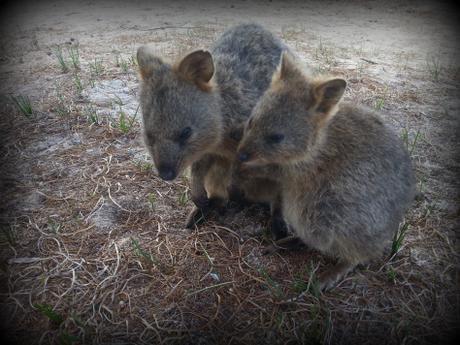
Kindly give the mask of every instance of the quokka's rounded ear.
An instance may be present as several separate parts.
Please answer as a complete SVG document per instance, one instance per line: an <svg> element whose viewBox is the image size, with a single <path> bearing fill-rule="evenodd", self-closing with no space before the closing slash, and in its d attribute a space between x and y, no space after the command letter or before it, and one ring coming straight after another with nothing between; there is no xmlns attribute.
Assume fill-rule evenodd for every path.
<svg viewBox="0 0 460 345"><path fill-rule="evenodd" d="M165 65L160 58L155 56L153 50L147 44L138 48L137 55L137 60L141 76L143 79L147 79L153 76L156 71L161 71Z"/></svg>
<svg viewBox="0 0 460 345"><path fill-rule="evenodd" d="M214 74L214 65L212 55L207 51L202 50L198 50L191 53L186 56L176 65L175 69L179 75L185 79L190 81L197 85L201 89L205 91L210 90L210 86L209 82Z"/></svg>
<svg viewBox="0 0 460 345"><path fill-rule="evenodd" d="M344 79L337 78L317 83L313 89L315 97L317 104L316 110L321 113L330 114L334 110L336 106L340 101L343 95L347 85Z"/></svg>
<svg viewBox="0 0 460 345"><path fill-rule="evenodd" d="M276 78L281 79L279 80L284 80L295 77L298 77L302 75L295 63L293 58L289 52L287 51L283 51L281 55L279 64L277 69Z"/></svg>

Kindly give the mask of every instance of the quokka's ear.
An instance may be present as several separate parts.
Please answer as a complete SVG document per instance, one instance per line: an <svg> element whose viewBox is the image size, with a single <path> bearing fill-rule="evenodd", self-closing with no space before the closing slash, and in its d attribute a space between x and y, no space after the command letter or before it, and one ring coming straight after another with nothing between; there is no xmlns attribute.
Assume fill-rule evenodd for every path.
<svg viewBox="0 0 460 345"><path fill-rule="evenodd" d="M162 60L154 55L152 50L149 46L145 45L138 48L137 54L137 58L140 74L143 79L147 79L153 76L154 72L158 71L159 73L165 65Z"/></svg>
<svg viewBox="0 0 460 345"><path fill-rule="evenodd" d="M283 51L281 55L279 64L277 70L276 74L276 78L280 80L286 80L291 78L298 77L302 75L298 68L293 60L293 58L287 51Z"/></svg>
<svg viewBox="0 0 460 345"><path fill-rule="evenodd" d="M198 50L191 53L186 56L177 64L176 69L177 73L185 79L190 81L197 85L201 89L205 91L210 91L210 86L209 82L214 74L214 65L213 60L211 54L207 51L202 50Z"/></svg>
<svg viewBox="0 0 460 345"><path fill-rule="evenodd" d="M316 109L317 112L327 115L333 115L335 108L340 101L344 93L346 86L346 81L342 79L338 78L339 79L332 79L324 82L320 82L313 87L313 93L317 104Z"/></svg>

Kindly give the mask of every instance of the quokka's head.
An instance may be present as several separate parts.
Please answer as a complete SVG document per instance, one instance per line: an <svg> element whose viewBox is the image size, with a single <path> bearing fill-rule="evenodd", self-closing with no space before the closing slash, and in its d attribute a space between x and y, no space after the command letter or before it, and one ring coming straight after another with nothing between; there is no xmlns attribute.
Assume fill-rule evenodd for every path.
<svg viewBox="0 0 460 345"><path fill-rule="evenodd" d="M238 158L245 165L249 166L273 163L293 163L303 160L312 153L327 127L329 121L337 111L337 106L342 97L347 83L342 79L311 78L306 76L287 53L283 53L277 70L274 75L270 86L256 105L245 126L243 137L238 149Z"/></svg>
<svg viewBox="0 0 460 345"><path fill-rule="evenodd" d="M148 46L143 46L138 49L137 56L141 80L141 95L140 100L142 108L144 128L144 140L162 179L167 180L172 180L195 161L218 144L221 138L222 126L220 118L220 105L217 93L214 89L211 79L214 73L214 64L210 53L202 50L192 52L175 64L169 64L156 57Z"/></svg>

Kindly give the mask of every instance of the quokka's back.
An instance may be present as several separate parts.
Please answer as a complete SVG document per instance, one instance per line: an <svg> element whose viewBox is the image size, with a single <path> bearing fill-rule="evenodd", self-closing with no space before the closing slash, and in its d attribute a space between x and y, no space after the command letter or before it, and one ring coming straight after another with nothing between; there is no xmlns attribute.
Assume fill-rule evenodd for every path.
<svg viewBox="0 0 460 345"><path fill-rule="evenodd" d="M301 219L302 225L297 224L298 234L307 243L314 242L316 236L322 237L319 242L329 242L322 250L334 256L345 257L349 262L360 263L380 255L391 240L414 196L414 189L415 180L409 156L399 137L370 109L350 104L343 104L328 125L322 139L323 143L317 150L313 159L297 164L295 168L287 167L292 178L283 182L285 206L283 208L284 212L305 216L290 216L294 219ZM296 202L299 197L299 186L304 186L303 204Z"/></svg>

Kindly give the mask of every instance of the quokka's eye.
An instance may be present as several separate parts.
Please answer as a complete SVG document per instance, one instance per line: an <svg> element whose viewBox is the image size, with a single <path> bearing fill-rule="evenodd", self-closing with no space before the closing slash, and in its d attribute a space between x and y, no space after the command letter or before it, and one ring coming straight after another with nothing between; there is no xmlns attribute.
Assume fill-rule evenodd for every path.
<svg viewBox="0 0 460 345"><path fill-rule="evenodd" d="M180 143L185 143L186 140L189 139L192 133L192 129L189 127L185 127L181 132L178 139Z"/></svg>
<svg viewBox="0 0 460 345"><path fill-rule="evenodd" d="M274 134L268 135L266 138L266 142L270 144L276 144L282 142L284 140L284 136L283 134L275 133Z"/></svg>

